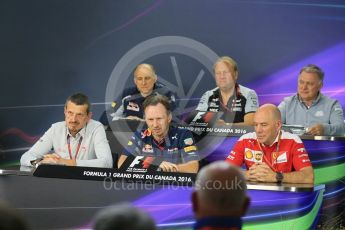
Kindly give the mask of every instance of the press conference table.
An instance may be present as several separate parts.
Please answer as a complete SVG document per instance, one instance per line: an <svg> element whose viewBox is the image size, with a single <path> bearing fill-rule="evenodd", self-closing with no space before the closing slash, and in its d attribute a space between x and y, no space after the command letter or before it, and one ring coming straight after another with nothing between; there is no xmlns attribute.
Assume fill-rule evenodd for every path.
<svg viewBox="0 0 345 230"><path fill-rule="evenodd" d="M33 172L31 168L20 170L16 168L0 170L0 199L4 199L23 212L34 229L88 229L91 225L92 218L96 212L106 206L116 203L126 201L146 210L152 215L160 229L190 229L194 221L190 200L192 189L189 183L183 183L194 179L196 175L181 175L181 180L177 183L173 180L167 183L160 177L153 183L145 183L137 178L135 182L121 179L121 173L115 169L99 169L76 167L52 166L44 166ZM345 178L345 137L323 137L301 136L313 164L315 175L315 185L289 184L248 184L248 192L251 199L251 205L244 219L244 229L289 229L293 228L299 229L314 228L319 219L320 209L322 217L334 227L342 221L344 214L345 186L342 182ZM217 160L224 160L234 144L242 134L252 131L252 127L187 127L194 132L201 155L207 163ZM138 124L131 124L120 122L112 130L108 130L107 134L114 157L121 152L122 145L127 143L130 136ZM111 175L110 179L105 179L106 175Z"/></svg>
<svg viewBox="0 0 345 230"><path fill-rule="evenodd" d="M157 180L153 183L143 180L124 180L119 176L121 172L116 169L107 169L46 165L40 166L36 170L22 171L14 169L0 171L0 197L10 203L15 207L23 212L24 216L28 219L33 229L89 229L92 225L92 218L97 211L109 205L127 201L147 211L152 215L160 229L190 229L194 221L190 200L192 189L191 183L176 183L172 179L173 183L160 183L164 180ZM263 229L269 227L287 229L289 225L300 226L314 226L321 206L324 189L323 185L316 186L305 184L252 184L248 183L248 192L251 199L251 205L247 214L244 218L245 229ZM181 174L176 177L182 176L191 182L196 178L194 174ZM166 176L171 174L157 173L157 175Z"/></svg>
<svg viewBox="0 0 345 230"><path fill-rule="evenodd" d="M325 189L322 208L322 214L319 221L326 229L343 226L345 217L345 185L343 182L345 179L345 136L320 136L300 135L313 165L315 176L314 184L319 185L325 185ZM203 160L199 163L203 165L218 160L225 160L234 145L241 135L254 131L254 127L237 125L231 126L192 126L179 124L179 128L185 128L192 131L197 143L199 154ZM111 130L106 131L109 138L114 155L120 154L124 144L126 144L133 132L138 127L142 126L142 123L128 121L128 122L119 121L111 124ZM287 131L292 131L287 127L283 127Z"/></svg>

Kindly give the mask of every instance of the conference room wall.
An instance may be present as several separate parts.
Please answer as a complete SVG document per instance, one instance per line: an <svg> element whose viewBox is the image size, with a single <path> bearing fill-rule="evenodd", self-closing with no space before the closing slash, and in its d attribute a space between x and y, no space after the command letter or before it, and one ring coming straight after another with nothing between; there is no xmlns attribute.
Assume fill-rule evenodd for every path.
<svg viewBox="0 0 345 230"><path fill-rule="evenodd" d="M135 0L125 1L53 0L2 0L0 4L0 64L1 87L0 94L0 148L2 152L31 146L34 142L52 123L63 119L63 104L69 95L78 91L86 93L93 103L94 118L98 119L102 111L108 106L110 101L106 97L107 86L114 70L131 50L144 44L148 39L156 39L158 46L161 36L175 36L173 41L185 38L192 42L191 51L202 44L218 56L229 55L239 63L239 82L257 91L261 103L270 102L278 104L282 98L296 92L297 75L300 68L309 63L320 65L326 72L324 93L340 100L345 108L345 86L343 62L345 58L345 5L340 1L241 1L204 0L148 1ZM149 62L155 66L159 77L177 86L179 75L184 89L177 92L181 102L188 101L185 105L186 109L193 109L203 92L216 86L210 72L211 66L205 66L187 48L183 52L171 49L165 52L163 48L157 55L136 51L136 61ZM126 86L133 85L130 69L127 75L121 76ZM204 71L201 81L195 81L200 71ZM197 88L192 92L188 92L193 85ZM114 91L119 92L123 89L115 87Z"/></svg>

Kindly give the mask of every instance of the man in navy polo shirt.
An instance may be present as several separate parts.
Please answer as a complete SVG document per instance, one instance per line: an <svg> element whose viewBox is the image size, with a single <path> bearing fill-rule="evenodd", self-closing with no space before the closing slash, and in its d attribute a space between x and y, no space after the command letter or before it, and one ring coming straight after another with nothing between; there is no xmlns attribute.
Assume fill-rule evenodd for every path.
<svg viewBox="0 0 345 230"><path fill-rule="evenodd" d="M154 94L159 94L167 96L171 105L172 112L176 106L175 94L170 91L169 88L162 84L157 82L158 79L154 68L151 64L143 63L138 65L135 69L133 74L134 78L135 87L125 89L122 95L121 100L116 100L112 102L111 108L104 112L100 118L100 122L104 125L109 125L110 122L121 119L138 120L143 120L144 113L142 104L147 97Z"/></svg>
<svg viewBox="0 0 345 230"><path fill-rule="evenodd" d="M199 159L194 139L190 131L170 126L172 118L170 108L170 104L168 98L162 95L152 95L145 100L143 104L145 119L148 129L137 131L128 142L126 147L118 162L118 166L119 168L129 155L142 156L152 156L160 158L161 162L159 167L162 171L171 172L178 172L197 173L199 166L198 161Z"/></svg>

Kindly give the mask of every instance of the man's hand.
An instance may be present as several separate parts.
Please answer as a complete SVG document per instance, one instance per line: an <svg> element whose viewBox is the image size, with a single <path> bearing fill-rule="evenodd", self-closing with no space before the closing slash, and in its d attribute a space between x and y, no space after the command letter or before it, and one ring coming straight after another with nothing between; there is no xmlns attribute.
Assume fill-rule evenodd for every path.
<svg viewBox="0 0 345 230"><path fill-rule="evenodd" d="M324 133L324 129L322 125L321 124L317 124L312 126L308 128L307 129L307 134L313 135L317 135L322 136Z"/></svg>
<svg viewBox="0 0 345 230"><path fill-rule="evenodd" d="M73 158L72 160L63 158L59 155L55 153L50 153L52 154L48 154L44 155L43 161L42 159L39 163L40 164L57 164L61 165L76 166L76 162Z"/></svg>
<svg viewBox="0 0 345 230"><path fill-rule="evenodd" d="M256 163L253 165L251 167L248 171L248 180L252 181L267 182L276 182L276 174L266 163L262 162L263 163Z"/></svg>
<svg viewBox="0 0 345 230"><path fill-rule="evenodd" d="M54 153L50 153L52 154L48 154L44 155L43 159L38 163L43 164L59 164L57 163L60 158L61 158L58 154Z"/></svg>
<svg viewBox="0 0 345 230"><path fill-rule="evenodd" d="M165 161L163 161L159 166L160 169L165 172L178 172L178 166L175 164Z"/></svg>

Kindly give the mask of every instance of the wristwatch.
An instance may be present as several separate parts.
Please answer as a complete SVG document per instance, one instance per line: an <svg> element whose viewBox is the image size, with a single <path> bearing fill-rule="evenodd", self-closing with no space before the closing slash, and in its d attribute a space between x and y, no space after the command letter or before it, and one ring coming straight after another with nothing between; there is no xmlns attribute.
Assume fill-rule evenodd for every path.
<svg viewBox="0 0 345 230"><path fill-rule="evenodd" d="M277 171L276 176L277 183L282 183L284 177L283 173L279 172L278 173Z"/></svg>
<svg viewBox="0 0 345 230"><path fill-rule="evenodd" d="M44 159L42 158L38 158L38 159L30 161L31 165L35 167L36 167L38 163L42 160Z"/></svg>

